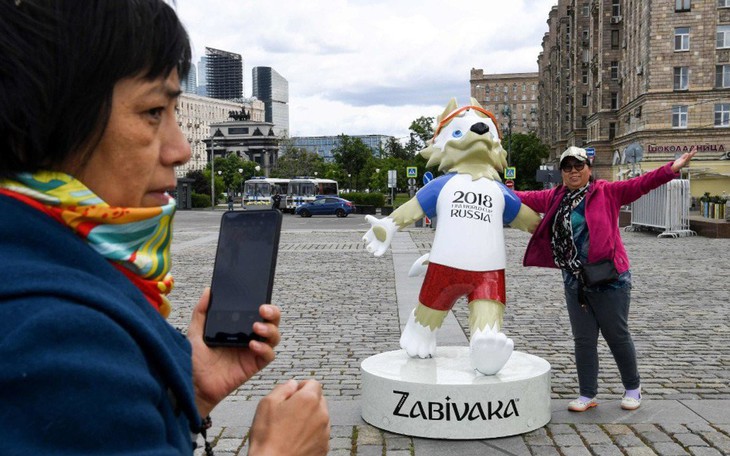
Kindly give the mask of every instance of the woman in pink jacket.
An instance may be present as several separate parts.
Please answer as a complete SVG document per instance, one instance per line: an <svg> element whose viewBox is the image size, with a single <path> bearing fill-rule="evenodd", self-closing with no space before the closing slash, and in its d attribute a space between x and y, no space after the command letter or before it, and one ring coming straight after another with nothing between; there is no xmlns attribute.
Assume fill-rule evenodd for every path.
<svg viewBox="0 0 730 456"><path fill-rule="evenodd" d="M621 400L621 408L635 411L641 404L641 389L634 345L628 326L631 280L628 257L620 236L618 224L619 209L676 177L679 170L688 164L696 152L686 153L674 161L641 176L624 181L611 182L593 179L591 165L584 148L570 147L560 156L560 167L564 184L548 190L516 192L522 202L534 210L546 214L527 245L523 265L558 268L562 270L565 294L575 345L575 358L581 396L569 403L569 410L580 412L596 406L598 367L597 345L599 329L610 348L616 362L626 391ZM607 270L614 266L614 274L600 284L587 284L583 273L585 266L609 259Z"/></svg>

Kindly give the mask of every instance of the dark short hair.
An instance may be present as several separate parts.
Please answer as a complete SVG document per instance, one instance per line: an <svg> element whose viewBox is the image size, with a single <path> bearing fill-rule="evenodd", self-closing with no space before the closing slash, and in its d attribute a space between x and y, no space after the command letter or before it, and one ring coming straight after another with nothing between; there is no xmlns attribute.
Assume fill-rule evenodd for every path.
<svg viewBox="0 0 730 456"><path fill-rule="evenodd" d="M173 9L162 0L0 0L0 158L0 178L24 172L55 168L75 153L84 161L101 138L109 119L114 85L122 79L139 76L152 80L169 74L176 68L182 80L190 69L191 52L189 38Z"/></svg>

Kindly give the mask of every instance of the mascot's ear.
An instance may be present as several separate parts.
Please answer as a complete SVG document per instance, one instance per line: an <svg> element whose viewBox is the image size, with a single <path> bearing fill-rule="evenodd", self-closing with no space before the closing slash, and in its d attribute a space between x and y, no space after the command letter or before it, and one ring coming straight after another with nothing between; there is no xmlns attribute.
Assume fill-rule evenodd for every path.
<svg viewBox="0 0 730 456"><path fill-rule="evenodd" d="M470 105L472 106L476 106L480 108L484 109L478 101L478 100L472 97L470 99Z"/></svg>
<svg viewBox="0 0 730 456"><path fill-rule="evenodd" d="M437 117L436 121L437 125L452 112L457 109L457 103L456 98L451 98L442 114Z"/></svg>

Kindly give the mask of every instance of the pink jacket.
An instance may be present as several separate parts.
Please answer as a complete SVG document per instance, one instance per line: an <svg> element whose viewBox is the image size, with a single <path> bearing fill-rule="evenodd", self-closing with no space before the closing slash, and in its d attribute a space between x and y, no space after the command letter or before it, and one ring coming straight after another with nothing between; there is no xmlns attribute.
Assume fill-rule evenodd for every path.
<svg viewBox="0 0 730 456"><path fill-rule="evenodd" d="M671 162L664 166L641 176L624 181L609 182L605 180L597 180L592 183L585 200L585 215L590 237L588 260L591 263L608 258L612 258L619 274L629 270L629 261L619 233L618 218L620 207L630 203L652 190L670 181L679 175L671 171ZM560 185L552 189L535 191L515 191L523 203L537 212L545 214L543 219L529 241L523 261L524 266L536 266L557 268L554 262L551 247L551 227L560 202L566 191L566 186Z"/></svg>

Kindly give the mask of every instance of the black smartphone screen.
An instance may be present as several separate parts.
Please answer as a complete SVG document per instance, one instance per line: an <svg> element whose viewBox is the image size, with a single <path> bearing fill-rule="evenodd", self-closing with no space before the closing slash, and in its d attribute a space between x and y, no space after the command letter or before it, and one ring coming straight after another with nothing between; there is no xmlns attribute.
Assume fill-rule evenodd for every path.
<svg viewBox="0 0 730 456"><path fill-rule="evenodd" d="M271 299L281 223L281 212L274 210L256 210L252 211L231 211L224 213L222 217L211 288L210 304L208 308L203 340L210 346L247 346L251 338L258 339L253 333L253 323L262 320L259 314L260 304L270 303Z"/></svg>

